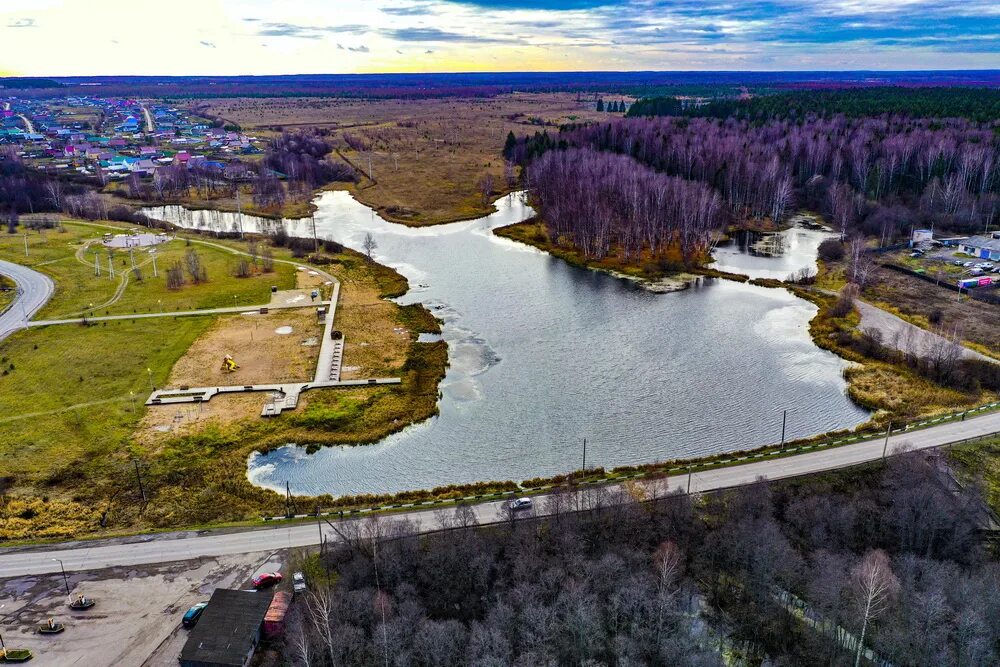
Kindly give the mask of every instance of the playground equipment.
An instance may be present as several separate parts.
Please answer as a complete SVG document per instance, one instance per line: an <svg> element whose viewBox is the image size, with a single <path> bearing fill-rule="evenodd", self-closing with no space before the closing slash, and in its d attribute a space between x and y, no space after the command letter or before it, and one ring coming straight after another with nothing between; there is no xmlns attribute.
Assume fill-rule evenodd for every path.
<svg viewBox="0 0 1000 667"><path fill-rule="evenodd" d="M229 372L235 372L239 367L231 355L226 354L223 360L221 370Z"/></svg>
<svg viewBox="0 0 1000 667"><path fill-rule="evenodd" d="M65 625L59 622L55 622L53 618L49 618L47 622L38 626L37 631L40 634L59 634L65 630Z"/></svg>
<svg viewBox="0 0 1000 667"><path fill-rule="evenodd" d="M91 598L88 598L80 594L76 599L69 603L69 607L73 610L80 611L89 609L95 605L95 601Z"/></svg>

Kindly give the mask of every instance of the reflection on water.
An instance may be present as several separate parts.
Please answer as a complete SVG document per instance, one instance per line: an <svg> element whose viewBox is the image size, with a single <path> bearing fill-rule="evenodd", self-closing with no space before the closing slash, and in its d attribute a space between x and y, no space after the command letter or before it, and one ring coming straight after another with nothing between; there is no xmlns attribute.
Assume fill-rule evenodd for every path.
<svg viewBox="0 0 1000 667"><path fill-rule="evenodd" d="M810 220L800 216L792 219L793 226L781 232L763 234L749 231L739 231L727 242L718 244L713 255L716 261L710 266L723 271L747 275L752 278L767 278L785 280L805 269L814 275L818 267L816 263L818 246L826 239L837 235L814 225L805 226Z"/></svg>
<svg viewBox="0 0 1000 667"><path fill-rule="evenodd" d="M564 472L579 467L581 439L588 438L588 462L607 467L713 453L775 442L780 436L782 410L787 409L789 438L857 425L868 415L845 398L841 359L814 346L806 330L816 307L784 291L712 279L683 292L660 296L601 273L575 268L536 250L492 235L491 229L528 218L533 213L518 195L499 200L497 213L479 220L415 229L387 222L344 192L327 192L317 197L316 234L360 250L365 234L371 231L378 244L375 258L405 274L412 288L399 302L422 302L443 321L442 336L448 342L451 365L441 386L440 415L369 446L324 448L311 456L295 445L250 458L248 475L256 484L283 489L286 479L296 494L386 492L487 479L521 479ZM187 211L173 207L149 211L153 216L187 226L230 231L238 222L233 214ZM312 220L285 222L290 234L312 236ZM242 216L245 231L273 228L278 223Z"/></svg>

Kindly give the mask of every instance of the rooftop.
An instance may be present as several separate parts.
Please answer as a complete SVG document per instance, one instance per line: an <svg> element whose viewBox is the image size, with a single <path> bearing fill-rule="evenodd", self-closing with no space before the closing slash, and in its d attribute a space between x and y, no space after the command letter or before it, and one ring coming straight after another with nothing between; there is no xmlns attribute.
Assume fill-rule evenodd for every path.
<svg viewBox="0 0 1000 667"><path fill-rule="evenodd" d="M222 589L216 589L197 624L192 630L180 654L181 662L199 662L222 665L242 665L253 647L264 618L272 600L272 593Z"/></svg>

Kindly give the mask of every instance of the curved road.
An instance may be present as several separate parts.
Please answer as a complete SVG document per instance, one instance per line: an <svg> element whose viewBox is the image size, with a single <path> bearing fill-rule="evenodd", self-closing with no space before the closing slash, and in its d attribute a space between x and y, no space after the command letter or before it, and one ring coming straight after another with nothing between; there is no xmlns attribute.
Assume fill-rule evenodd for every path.
<svg viewBox="0 0 1000 667"><path fill-rule="evenodd" d="M277 549L318 545L320 530L314 522L291 524L274 524L270 527L233 532L185 533L150 535L120 540L109 540L0 550L0 578L58 572L59 564L52 558L61 558L70 570L86 570L177 561L207 557L269 551ZM887 445L884 438L781 458L709 470L668 479L669 491L690 489L694 493L716 490L752 483L762 478L779 479L852 466L882 458L884 448L890 453L904 449L927 449L1000 432L1000 410L963 420L948 422L921 430L900 433L889 437ZM414 509L385 519L405 518L413 522L422 533L442 528L434 511L426 509ZM502 501L491 501L472 506L479 523L496 522ZM535 496L535 512L543 515L546 510L545 496ZM331 540L338 538L332 529L324 525L324 534Z"/></svg>
<svg viewBox="0 0 1000 667"><path fill-rule="evenodd" d="M14 300L6 311L0 314L0 341L15 331L26 327L29 319L47 302L54 292L54 283L49 277L30 268L0 259L0 273L12 279L17 285L17 294Z"/></svg>

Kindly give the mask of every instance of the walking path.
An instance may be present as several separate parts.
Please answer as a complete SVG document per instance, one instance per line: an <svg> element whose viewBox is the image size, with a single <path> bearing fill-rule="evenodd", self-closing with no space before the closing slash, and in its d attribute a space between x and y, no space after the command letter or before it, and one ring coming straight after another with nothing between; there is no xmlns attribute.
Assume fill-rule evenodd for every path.
<svg viewBox="0 0 1000 667"><path fill-rule="evenodd" d="M275 524L270 527L232 532L206 531L147 535L115 540L76 542L36 547L0 549L0 578L58 572L60 564L50 559L61 558L68 570L86 570L176 561L235 554L271 551L278 545L290 548L317 545L321 533L331 540L339 539L333 531L310 522L294 524ZM662 494L678 490L699 493L755 483L761 479L780 479L848 467L881 459L884 453L892 454L905 449L924 450L1000 432L1000 410L974 417L946 422L924 429L818 451L813 449L796 455L706 470L663 480ZM431 507L442 508L441 504L429 502L401 505L412 509L384 517L384 521L409 520L420 533L443 529L439 516ZM480 524L498 522L505 499L474 504L471 508ZM545 495L534 496L534 514L545 515L548 511ZM460 500L478 502L474 497Z"/></svg>
<svg viewBox="0 0 1000 667"><path fill-rule="evenodd" d="M25 123L27 130L28 134L34 134L35 130L33 125L31 121L25 115L21 114L17 114L20 119Z"/></svg>
<svg viewBox="0 0 1000 667"><path fill-rule="evenodd" d="M855 304L861 316L860 330L874 330L880 332L883 344L887 345L905 353L923 357L934 356L944 346L958 345L962 358L998 363L997 360L953 342L938 334L921 328L901 318L864 301L855 300Z"/></svg>
<svg viewBox="0 0 1000 667"><path fill-rule="evenodd" d="M306 304L284 304L274 305L226 307L180 311L167 311L152 313L139 313L90 317L44 320L35 320L28 323L28 327L36 327L106 321L143 319L169 317L190 317L210 315L241 313L258 313L264 310L288 310L315 307L317 303L308 303ZM329 302L320 302L320 306Z"/></svg>

